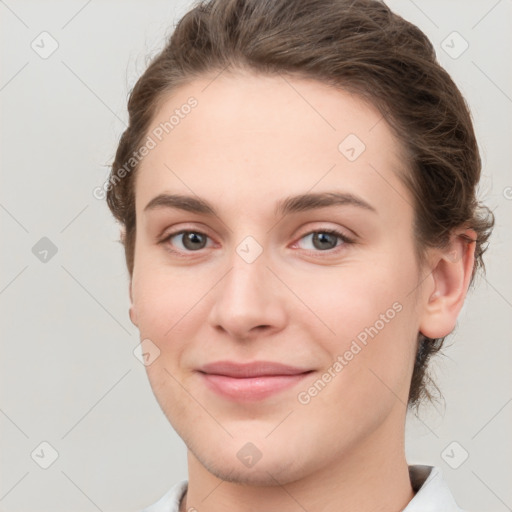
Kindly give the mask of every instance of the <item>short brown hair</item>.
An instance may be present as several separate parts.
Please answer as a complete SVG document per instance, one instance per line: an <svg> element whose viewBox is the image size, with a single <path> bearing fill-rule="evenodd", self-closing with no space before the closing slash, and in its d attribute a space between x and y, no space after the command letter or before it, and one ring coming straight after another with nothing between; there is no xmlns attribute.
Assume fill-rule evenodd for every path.
<svg viewBox="0 0 512 512"><path fill-rule="evenodd" d="M371 0L201 0L182 17L163 50L154 58L131 92L128 103L129 125L121 137L112 167L107 197L108 206L125 231L122 237L129 274L133 273L136 232L135 195L134 187L138 164L129 165L130 157L141 145L162 99L177 87L214 73L247 69L257 74L276 75L282 74L319 81L357 94L373 103L380 111L400 141L407 156L409 172L404 179L414 198L416 240L420 260L426 248L445 245L453 230L462 226L474 229L477 235L473 276L478 267L484 267L482 258L494 223L493 213L477 201L476 188L480 177L481 161L468 107L456 85L437 61L433 46L421 30L394 13L383 2ZM418 332L417 353L407 405L417 407L425 399L432 401L429 384L438 389L426 370L430 357L442 348L445 338L430 339ZM118 170L128 165L128 172L122 179L118 179Z"/></svg>

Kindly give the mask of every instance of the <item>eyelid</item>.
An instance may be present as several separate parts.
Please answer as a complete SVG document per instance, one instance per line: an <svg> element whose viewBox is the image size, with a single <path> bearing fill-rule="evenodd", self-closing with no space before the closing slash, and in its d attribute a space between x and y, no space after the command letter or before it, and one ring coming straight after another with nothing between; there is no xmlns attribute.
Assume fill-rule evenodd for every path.
<svg viewBox="0 0 512 512"><path fill-rule="evenodd" d="M330 233L338 236L345 241L350 242L355 242L357 235L353 231L346 229L345 231L340 228L336 227L319 226L308 230L301 234L297 239L298 240L308 235L315 233ZM346 233L346 231L350 231L351 235Z"/></svg>
<svg viewBox="0 0 512 512"><path fill-rule="evenodd" d="M179 223L178 227L174 226L168 227L161 232L162 233L155 238L160 243L164 243L168 241L170 237L189 232L197 233L207 237L211 240L214 240L214 237L210 235L210 229L206 226L202 225L202 223Z"/></svg>

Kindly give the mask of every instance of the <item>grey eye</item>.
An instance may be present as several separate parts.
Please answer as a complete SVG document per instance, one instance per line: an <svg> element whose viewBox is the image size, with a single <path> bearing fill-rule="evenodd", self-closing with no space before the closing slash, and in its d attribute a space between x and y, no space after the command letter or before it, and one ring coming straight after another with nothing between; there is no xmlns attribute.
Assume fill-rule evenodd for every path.
<svg viewBox="0 0 512 512"><path fill-rule="evenodd" d="M184 231L174 235L170 237L170 241L174 238L181 241L182 246L186 250L193 251L203 249L206 245L208 237L202 233L190 231ZM180 247L177 248L181 249Z"/></svg>
<svg viewBox="0 0 512 512"><path fill-rule="evenodd" d="M309 246L304 247L305 249L312 250L318 250L323 251L332 249L339 245L338 240L344 241L339 233L332 233L328 231L317 231L304 236L301 240L305 240L309 238L310 240Z"/></svg>

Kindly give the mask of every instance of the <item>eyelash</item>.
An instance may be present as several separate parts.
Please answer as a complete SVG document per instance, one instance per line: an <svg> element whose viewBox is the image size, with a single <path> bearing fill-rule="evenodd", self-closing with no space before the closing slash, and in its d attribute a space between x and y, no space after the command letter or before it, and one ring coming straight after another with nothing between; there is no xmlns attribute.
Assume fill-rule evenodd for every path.
<svg viewBox="0 0 512 512"><path fill-rule="evenodd" d="M352 244L356 241L337 230L333 229L317 229L304 234L297 240L299 241L308 236L320 233L333 235L339 238L342 243L331 249L323 250L315 250L305 249L309 252L335 254L341 250L341 247L347 244ZM178 235L181 235L189 233L194 233L210 238L209 236L202 232L197 230L187 230L185 229L167 234L164 239L159 242L160 244L164 244L166 249L167 250L172 253L181 256L183 255L182 251L172 249L168 243L170 239ZM186 251L187 254L201 251L201 249L197 251Z"/></svg>

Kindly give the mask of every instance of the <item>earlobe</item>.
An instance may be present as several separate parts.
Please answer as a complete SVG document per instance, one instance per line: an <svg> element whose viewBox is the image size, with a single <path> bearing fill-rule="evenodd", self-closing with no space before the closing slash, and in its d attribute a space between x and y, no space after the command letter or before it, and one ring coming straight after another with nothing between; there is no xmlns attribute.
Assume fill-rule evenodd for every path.
<svg viewBox="0 0 512 512"><path fill-rule="evenodd" d="M441 338L450 334L455 327L458 315L463 306L473 271L476 234L473 230L467 230L454 234L450 243L446 248L435 250L435 258L430 281L433 286L430 291L423 306L423 313L420 324L420 332L428 338Z"/></svg>
<svg viewBox="0 0 512 512"><path fill-rule="evenodd" d="M137 317L135 311L134 307L132 304L129 309L129 314L131 322L137 327L138 327Z"/></svg>

